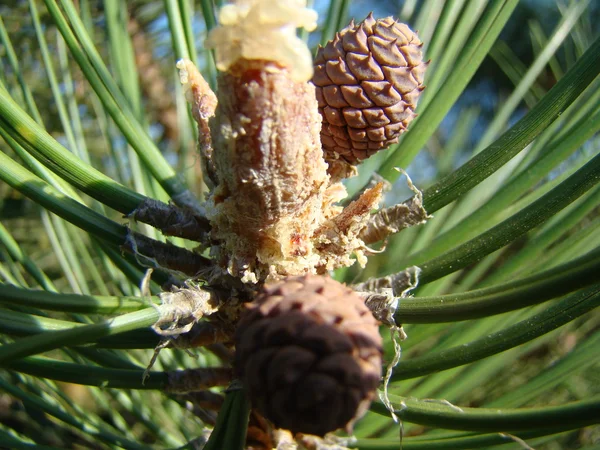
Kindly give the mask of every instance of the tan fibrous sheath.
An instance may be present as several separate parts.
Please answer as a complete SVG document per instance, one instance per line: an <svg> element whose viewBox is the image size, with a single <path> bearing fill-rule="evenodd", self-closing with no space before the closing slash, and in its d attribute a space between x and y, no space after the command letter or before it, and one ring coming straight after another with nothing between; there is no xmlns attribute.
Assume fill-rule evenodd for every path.
<svg viewBox="0 0 600 450"><path fill-rule="evenodd" d="M292 260L299 259L298 263L307 267L311 265L301 258L310 258L312 251L311 236L324 216L324 196L329 180L319 138L320 119L313 84L294 81L287 70L273 62L241 59L220 76L218 94L219 102L214 120L210 123L214 153L214 162L218 183L210 198L209 216L213 226L213 237L224 242L227 252L236 256L233 265L248 264L255 257L261 266L293 264ZM275 267L270 270L289 272L291 268ZM243 270L243 267L231 267L232 270Z"/></svg>

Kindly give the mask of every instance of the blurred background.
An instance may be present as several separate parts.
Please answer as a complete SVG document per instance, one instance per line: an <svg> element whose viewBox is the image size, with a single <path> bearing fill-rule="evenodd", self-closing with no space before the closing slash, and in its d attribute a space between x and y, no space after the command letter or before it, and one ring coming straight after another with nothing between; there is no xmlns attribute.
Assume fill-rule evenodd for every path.
<svg viewBox="0 0 600 450"><path fill-rule="evenodd" d="M522 0L479 70L417 157L406 169L420 190L457 168L527 113L556 83L600 32L600 2L557 2L549 0ZM196 149L195 131L190 122L176 71L172 34L166 9L167 1L128 1L126 12L107 22L106 1L76 1L87 29L113 76L129 97L139 121L143 123L170 164L199 196L204 189ZM51 60L60 76L60 92L73 101L68 103L75 128L75 144L84 135L86 145L75 145L74 151L85 148L78 156L114 179L152 197L167 200L165 192L136 166L130 144L124 139L92 91L79 68L74 63L42 1L38 2L42 31L47 40ZM21 77L29 89L45 128L68 149L73 141L65 134L48 80L28 1L2 0L0 4L3 38L0 42L0 71L5 84L17 87ZM514 354L510 364L471 386L464 385L454 393L462 405L483 406L519 386L572 351L585 338L598 335L598 319L587 319L571 324L553 337ZM365 0L343 1L316 0L310 3L319 13L320 29L306 37L312 49L353 19L360 21L372 10L376 18L393 15L417 30L433 67L452 67L452 61L444 61L444 46L437 46L437 54L429 53L436 25L444 2ZM60 249L61 239L47 236L40 221L40 206L0 182L0 223L8 229L29 257L49 276L59 292L86 292L76 275L66 275ZM144 422L135 407L137 401L151 405L164 401L160 393L116 392L108 399L83 386L59 382L60 391L82 411L92 410L108 423L135 436L142 447L170 441L157 425L183 413L166 410ZM0 424L29 436L37 436L36 442L61 448L107 448L65 428L56 428L54 420L35 406L6 392L0 392ZM570 7L586 3L577 16L577 26L570 28L553 55L512 109L502 109ZM444 341L465 342L470 324L463 322L446 327L426 324L406 328L415 339L406 343L407 355L418 356ZM553 390L544 403L557 404L598 394L600 381L597 363ZM394 253L373 256L366 270L355 267L336 275L349 281L399 269L390 263L390 254L402 255L418 232L394 237L388 244ZM193 4L193 33L199 65L207 79L215 83L214 63L202 46L208 24L216 18L202 15L205 2L197 1ZM114 295L139 295L138 287L98 263L100 276L84 274L93 292ZM460 273L452 286L461 290L479 286L493 270L519 252L526 243L526 237L518 239L486 267ZM535 447L551 450L584 448L600 449L600 428L589 427ZM541 184L567 171L575 160L598 152L597 134L547 175ZM386 157L384 152L362 164L359 176L346 183L351 194L363 187ZM125 66L110 34L126 31L130 37L135 67ZM214 363L211 355L200 354L200 363L184 355L165 356L164 367ZM387 194L386 204L394 204L412 195L402 176ZM191 439L200 432L195 421L184 413L177 425L185 430L179 434ZM570 229L565 238L588 226L600 213L598 205L587 217ZM424 94L420 107L428 103L445 78L443 73ZM374 436L397 437L397 427L389 421L389 425L375 429ZM3 43L8 35L21 69L17 74L9 62L10 50ZM471 2L466 15L482 14L489 1ZM451 216L446 229L468 214L468 209ZM424 426L407 427L407 436L423 434ZM122 214L107 209L106 215L122 223ZM143 367L149 351L135 355ZM440 285L435 294L449 292L450 284ZM6 380L19 383L21 375L13 373ZM110 414L112 405L118 405L119 416ZM1 279L10 280L13 274L0 272ZM432 221L433 234L443 228ZM0 262L10 261L2 250ZM329 21L334 9L339 20ZM481 203L490 194L482 190ZM499 121L499 114L507 111L507 117ZM396 265L400 267L404 257L398 256ZM416 247L427 239L421 234ZM449 374L445 385L455 382ZM489 132L491 124L498 125L493 133ZM22 95L16 87L10 94ZM421 392L427 392L425 377ZM111 279L105 285L97 279ZM423 294L434 294L433 287Z"/></svg>

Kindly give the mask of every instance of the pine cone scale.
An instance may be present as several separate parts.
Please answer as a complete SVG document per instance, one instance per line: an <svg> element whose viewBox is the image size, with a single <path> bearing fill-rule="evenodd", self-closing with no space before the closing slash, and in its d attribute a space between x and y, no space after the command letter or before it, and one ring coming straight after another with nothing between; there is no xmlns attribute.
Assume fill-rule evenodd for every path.
<svg viewBox="0 0 600 450"><path fill-rule="evenodd" d="M316 87L319 109L323 120L321 132L321 139L327 162L342 158L353 165L379 151L395 143L415 116L414 110L420 93L423 89L423 75L427 64L422 61L421 42L408 26L399 23L390 18L376 20L371 15L358 25L352 24L338 34L325 47L320 48L314 63L315 71L313 82ZM355 132L365 129L366 133Z"/></svg>
<svg viewBox="0 0 600 450"><path fill-rule="evenodd" d="M246 387L253 406L276 426L296 432L321 435L349 425L373 398L381 373L381 338L378 332L378 324L360 297L344 285L325 277L310 275L290 278L266 287L241 318L236 335L236 371Z"/></svg>
<svg viewBox="0 0 600 450"><path fill-rule="evenodd" d="M275 370L270 371L267 375L267 384L270 392L274 393L283 386L295 383L304 376L308 372L315 362L317 358L314 353L299 346L290 345L282 348L276 351L270 364L274 367L281 368L279 371Z"/></svg>

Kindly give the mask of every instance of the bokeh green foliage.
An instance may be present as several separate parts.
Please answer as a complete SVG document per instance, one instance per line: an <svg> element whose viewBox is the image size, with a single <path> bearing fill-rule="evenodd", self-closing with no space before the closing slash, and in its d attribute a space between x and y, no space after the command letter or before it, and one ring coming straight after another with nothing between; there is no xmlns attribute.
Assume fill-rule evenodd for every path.
<svg viewBox="0 0 600 450"><path fill-rule="evenodd" d="M600 45L595 2L544 3L544 13L559 17L557 21L519 20L529 2L460 0L407 2L395 13L420 32L430 64L418 117L398 145L364 163L357 178L348 181L349 191L356 192L377 172L393 184L387 204L409 195L395 167L405 168L424 193L425 206L434 216L427 224L406 230L388 241L382 253L371 257L367 268L341 270L335 275L346 283L394 273L416 264L422 268L420 282L412 297L400 300L395 317L409 334L388 390L401 426L379 400L355 428L351 448L388 449L405 448L524 448L592 448L600 439L599 321L600 287L600 140ZM212 84L217 77L211 53L201 47L207 29L215 26L215 1L146 2L33 0L4 2L0 9L0 330L3 345L0 349L0 445L16 448L194 448L216 417L162 391L167 370L220 365L216 355L199 348L194 358L179 350L164 350L145 385L141 377L159 338L148 328L158 316L138 289L145 267L119 252L129 226L156 239L165 240L155 229L123 220L144 198L177 199L188 192L200 200L204 189L195 150L195 130L175 74L175 60L192 57ZM248 407L239 391L231 391L219 417L210 448L238 447ZM311 45L326 41L360 9L360 1L314 2L323 12L318 31L303 36ZM502 32L516 25L530 50L525 58L517 40L504 40ZM504 80L500 91L481 87L482 80ZM384 328L387 361L393 357L393 344ZM190 242L171 238L176 245L192 248ZM491 109L485 104L490 96L497 100ZM155 295L161 288L154 282L149 288Z"/></svg>

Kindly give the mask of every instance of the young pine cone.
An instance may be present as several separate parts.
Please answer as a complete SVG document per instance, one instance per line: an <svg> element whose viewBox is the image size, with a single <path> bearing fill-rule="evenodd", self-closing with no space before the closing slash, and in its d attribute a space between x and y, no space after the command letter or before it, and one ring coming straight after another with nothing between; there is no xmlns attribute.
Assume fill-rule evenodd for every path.
<svg viewBox="0 0 600 450"><path fill-rule="evenodd" d="M321 139L327 161L342 158L353 165L398 141L399 135L404 131L415 116L414 110L419 96L423 88L423 77L427 64L422 60L421 42L413 31L406 25L395 21L392 17L376 20L370 15L358 25L351 24L339 33L324 47L319 49L314 65L315 70L313 78L322 119Z"/></svg>
<svg viewBox="0 0 600 450"><path fill-rule="evenodd" d="M332 279L315 275L290 277L280 282L266 286L264 291L251 305L241 318L236 335L236 370L246 389L254 407L277 427L296 432L321 436L342 427L350 429L353 423L366 412L378 386L381 374L382 341L378 331L378 324L360 297L347 287Z"/></svg>

